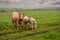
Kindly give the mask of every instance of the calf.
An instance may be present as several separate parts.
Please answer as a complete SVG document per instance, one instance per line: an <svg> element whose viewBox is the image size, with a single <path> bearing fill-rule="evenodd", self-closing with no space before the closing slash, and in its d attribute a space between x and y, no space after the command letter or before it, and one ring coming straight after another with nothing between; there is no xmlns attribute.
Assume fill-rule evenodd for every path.
<svg viewBox="0 0 60 40"><path fill-rule="evenodd" d="M33 29L33 28L37 29L37 22L34 18L30 17L32 18L28 18L28 16L24 16L23 20L25 27L29 27L27 26L29 22L31 28Z"/></svg>
<svg viewBox="0 0 60 40"><path fill-rule="evenodd" d="M29 20L28 16L24 16L23 20L24 28L27 28L28 26Z"/></svg>
<svg viewBox="0 0 60 40"><path fill-rule="evenodd" d="M33 28L37 29L37 21L33 18L32 17L29 19L30 26L33 30Z"/></svg>

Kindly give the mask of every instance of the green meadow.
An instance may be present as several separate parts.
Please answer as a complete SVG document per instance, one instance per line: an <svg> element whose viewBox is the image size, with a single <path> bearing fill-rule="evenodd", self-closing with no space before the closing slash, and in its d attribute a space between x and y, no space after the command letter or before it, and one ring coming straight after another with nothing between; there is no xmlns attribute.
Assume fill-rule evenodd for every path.
<svg viewBox="0 0 60 40"><path fill-rule="evenodd" d="M22 11L22 12L29 17L32 17L36 19L37 23L37 30L33 29L35 30L25 30L21 32L18 28L14 28L12 25L11 16L12 18L12 12L0 12L0 40L60 40L60 10L44 10L46 11L42 10L26 10Z"/></svg>

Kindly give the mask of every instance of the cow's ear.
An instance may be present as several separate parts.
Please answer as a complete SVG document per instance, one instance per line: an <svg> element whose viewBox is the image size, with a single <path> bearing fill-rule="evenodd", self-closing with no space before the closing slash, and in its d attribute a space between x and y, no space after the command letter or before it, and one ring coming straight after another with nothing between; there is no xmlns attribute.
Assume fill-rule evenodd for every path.
<svg viewBox="0 0 60 40"><path fill-rule="evenodd" d="M19 14L20 16L20 13Z"/></svg>
<svg viewBox="0 0 60 40"><path fill-rule="evenodd" d="M24 13L23 15L25 15Z"/></svg>

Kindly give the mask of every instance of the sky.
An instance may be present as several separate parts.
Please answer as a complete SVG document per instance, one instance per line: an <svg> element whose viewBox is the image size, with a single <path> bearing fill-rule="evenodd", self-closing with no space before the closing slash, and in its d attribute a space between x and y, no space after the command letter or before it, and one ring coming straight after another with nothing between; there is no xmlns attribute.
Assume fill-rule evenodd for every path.
<svg viewBox="0 0 60 40"><path fill-rule="evenodd" d="M5 8L23 8L28 9L31 8L29 9L41 8L60 8L60 0L0 0L0 7Z"/></svg>

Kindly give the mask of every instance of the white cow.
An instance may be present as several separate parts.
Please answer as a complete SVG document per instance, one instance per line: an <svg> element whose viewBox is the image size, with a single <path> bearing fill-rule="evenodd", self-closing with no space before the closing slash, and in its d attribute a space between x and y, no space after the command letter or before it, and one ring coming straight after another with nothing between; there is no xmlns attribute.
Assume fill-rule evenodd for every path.
<svg viewBox="0 0 60 40"><path fill-rule="evenodd" d="M19 18L19 14L17 12L13 12L12 15L12 22L13 26L17 27L16 26L16 25L18 22Z"/></svg>
<svg viewBox="0 0 60 40"><path fill-rule="evenodd" d="M30 22L30 26L33 30L33 28L37 29L37 22L34 18L30 17L29 22Z"/></svg>

